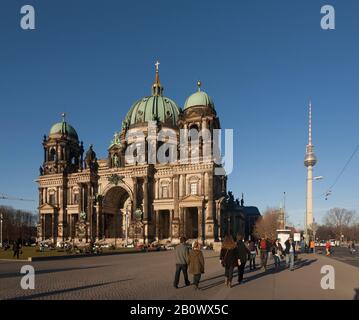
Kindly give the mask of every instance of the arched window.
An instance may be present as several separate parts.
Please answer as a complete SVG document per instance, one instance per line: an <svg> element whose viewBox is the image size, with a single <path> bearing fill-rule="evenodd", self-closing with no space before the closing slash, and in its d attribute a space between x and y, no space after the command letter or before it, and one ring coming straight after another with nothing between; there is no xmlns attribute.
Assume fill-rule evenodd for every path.
<svg viewBox="0 0 359 320"><path fill-rule="evenodd" d="M56 161L56 152L55 148L51 148L50 151L49 157L49 161Z"/></svg>

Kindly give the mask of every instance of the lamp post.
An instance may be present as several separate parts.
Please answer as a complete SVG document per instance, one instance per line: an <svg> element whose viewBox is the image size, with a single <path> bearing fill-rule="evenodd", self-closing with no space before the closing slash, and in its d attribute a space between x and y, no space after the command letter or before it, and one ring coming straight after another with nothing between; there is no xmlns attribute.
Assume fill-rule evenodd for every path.
<svg viewBox="0 0 359 320"><path fill-rule="evenodd" d="M3 215L1 212L0 217L0 248L4 247L3 246L3 233L2 235L3 227Z"/></svg>

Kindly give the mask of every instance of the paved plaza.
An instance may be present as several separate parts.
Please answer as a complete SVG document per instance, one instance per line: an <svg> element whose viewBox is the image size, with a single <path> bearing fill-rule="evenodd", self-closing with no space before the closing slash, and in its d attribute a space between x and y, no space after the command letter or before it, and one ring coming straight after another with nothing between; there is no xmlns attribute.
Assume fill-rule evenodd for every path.
<svg viewBox="0 0 359 320"><path fill-rule="evenodd" d="M265 273L261 270L250 271L246 267L245 280L241 285L235 285L232 289L224 287L223 269L220 264L217 252L205 251L206 272L201 282L199 291L194 290L193 286L183 288L183 281L181 277L180 288L176 289L172 287L174 272L174 251L90 257L64 260L33 262L0 262L0 299L220 299L353 299L355 295L355 289L359 288L359 268L321 255L301 255L297 263L295 272L284 270L277 273L273 272L272 266L273 260L269 259L270 267ZM30 264L36 269L35 290L22 290L20 286L20 268L25 264ZM320 283L323 276L320 272L323 265L332 265L335 270L335 290L322 290Z"/></svg>

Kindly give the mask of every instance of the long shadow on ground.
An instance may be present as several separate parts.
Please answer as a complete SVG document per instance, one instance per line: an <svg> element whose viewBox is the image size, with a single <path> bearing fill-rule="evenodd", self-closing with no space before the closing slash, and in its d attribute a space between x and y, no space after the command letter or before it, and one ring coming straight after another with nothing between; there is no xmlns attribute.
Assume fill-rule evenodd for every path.
<svg viewBox="0 0 359 320"><path fill-rule="evenodd" d="M247 276L249 272L245 272L245 278L242 283L246 283L255 280L274 274L277 274L286 270L287 270L287 268L281 267L278 271L276 270L275 269L273 264L268 266L267 270L248 277L248 275L246 278L246 274ZM220 285L224 285L224 275L222 274L202 281L202 283L206 281L217 279L221 278L221 281L216 281L218 282L211 283L200 288L202 290L207 290ZM317 261L317 259L303 259L305 260L300 259L296 261L295 266L295 270L308 266ZM233 275L233 280L236 280L236 278L238 274L237 270ZM238 285L240 284L236 283L232 286L234 287ZM247 270L248 271L248 268L246 268Z"/></svg>
<svg viewBox="0 0 359 320"><path fill-rule="evenodd" d="M134 279L123 279L125 280L121 280L109 282L95 284L82 286L71 288L62 289L53 291L40 293L31 295L27 295L10 299L5 299L8 300L27 300L43 298L50 296L59 294L72 292L80 290L89 289L107 285L117 283L133 280Z"/></svg>
<svg viewBox="0 0 359 320"><path fill-rule="evenodd" d="M99 265L97 266L80 267L64 268L52 269L36 270L36 267L35 269L36 275L52 273L63 272L70 271L83 270L101 268L110 266L112 265ZM4 273L0 274L0 279L3 278L8 278L19 277L23 276L20 273L20 268L18 272Z"/></svg>

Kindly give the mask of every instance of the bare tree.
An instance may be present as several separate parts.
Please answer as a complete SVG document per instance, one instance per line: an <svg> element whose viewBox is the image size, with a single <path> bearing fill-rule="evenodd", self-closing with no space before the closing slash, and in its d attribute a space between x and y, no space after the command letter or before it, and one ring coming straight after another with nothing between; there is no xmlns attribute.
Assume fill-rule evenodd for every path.
<svg viewBox="0 0 359 320"><path fill-rule="evenodd" d="M357 221L357 216L355 211L349 210L342 208L334 208L330 210L329 210L324 218L324 220L325 226L331 229L332 233L334 233L335 237L339 240L344 231L353 226Z"/></svg>
<svg viewBox="0 0 359 320"><path fill-rule="evenodd" d="M278 209L268 208L260 219L258 219L256 224L254 228L254 235L259 238L263 238L276 239L277 235L277 230L279 226L279 217L278 213L279 211Z"/></svg>
<svg viewBox="0 0 359 320"><path fill-rule="evenodd" d="M37 218L35 214L31 212L23 210L17 210L11 207L5 206L0 206L0 212L3 216L3 241L9 241L11 242L20 238L27 241L36 236L36 226Z"/></svg>

